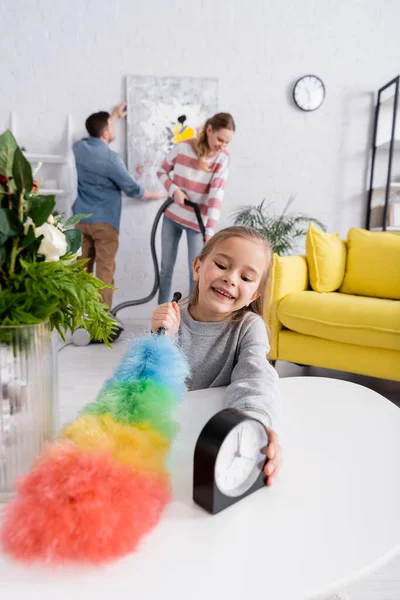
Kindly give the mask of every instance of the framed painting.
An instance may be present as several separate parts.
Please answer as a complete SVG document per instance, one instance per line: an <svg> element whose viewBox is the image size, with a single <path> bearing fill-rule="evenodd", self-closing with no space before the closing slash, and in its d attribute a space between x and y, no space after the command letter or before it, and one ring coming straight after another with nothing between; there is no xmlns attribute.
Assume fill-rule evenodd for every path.
<svg viewBox="0 0 400 600"><path fill-rule="evenodd" d="M149 190L159 187L156 171L173 145L195 136L198 130L210 116L218 112L218 79L212 78L137 76L127 76L126 85L126 97L128 104L127 127L128 168L135 180Z"/></svg>

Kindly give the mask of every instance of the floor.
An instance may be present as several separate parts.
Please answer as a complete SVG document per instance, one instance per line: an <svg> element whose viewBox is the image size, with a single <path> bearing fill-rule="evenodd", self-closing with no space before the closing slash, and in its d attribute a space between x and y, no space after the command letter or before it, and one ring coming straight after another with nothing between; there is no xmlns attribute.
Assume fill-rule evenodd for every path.
<svg viewBox="0 0 400 600"><path fill-rule="evenodd" d="M114 343L111 351L102 345L94 345L79 347L69 344L64 347L60 346L59 358L60 404L60 425L74 418L81 407L89 401L93 400L93 385L96 381L97 390L101 388L105 379L111 375L119 362L126 348L126 343L132 335L139 335L143 333L143 325L133 322L125 323L126 329L118 341ZM351 600L400 600L400 558L387 565L369 579L350 587L347 591ZM352 375L346 373L310 367L302 367L288 363L278 362L277 369L281 377L287 377L303 375L322 376L346 379L373 389L395 403L400 407L400 383L393 382Z"/></svg>

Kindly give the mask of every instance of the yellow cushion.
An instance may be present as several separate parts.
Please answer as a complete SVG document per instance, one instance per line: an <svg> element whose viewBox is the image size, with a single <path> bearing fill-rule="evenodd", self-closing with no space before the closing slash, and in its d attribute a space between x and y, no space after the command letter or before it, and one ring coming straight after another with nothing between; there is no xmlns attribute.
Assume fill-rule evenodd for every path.
<svg viewBox="0 0 400 600"><path fill-rule="evenodd" d="M340 292L348 294L355 294L380 298L400 299L400 236L390 232L372 232L361 229L351 228L348 234L346 273Z"/></svg>
<svg viewBox="0 0 400 600"><path fill-rule="evenodd" d="M322 294L313 291L291 292L280 301L278 309L278 318L285 327L296 332L325 339L365 346L400 350L400 302L392 300L355 296L343 294L337 292Z"/></svg>
<svg viewBox="0 0 400 600"><path fill-rule="evenodd" d="M275 359L277 354L277 350L278 333L282 326L279 321L277 314L277 307L280 299L290 292L308 289L308 270L306 256L280 256L274 253L270 281L266 291L266 301L264 309L264 318L268 326L270 334L270 358Z"/></svg>
<svg viewBox="0 0 400 600"><path fill-rule="evenodd" d="M306 238L306 253L309 270L309 278L312 289L317 292L332 292L338 289L342 284L345 272L346 260L346 249L345 242L339 239L339 233L329 234L319 230L311 223L308 230Z"/></svg>

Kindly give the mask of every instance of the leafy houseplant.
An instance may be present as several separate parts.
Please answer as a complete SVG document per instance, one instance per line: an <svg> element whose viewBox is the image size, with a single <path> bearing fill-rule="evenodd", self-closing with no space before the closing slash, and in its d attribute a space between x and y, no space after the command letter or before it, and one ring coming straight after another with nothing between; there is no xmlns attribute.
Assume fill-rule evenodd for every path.
<svg viewBox="0 0 400 600"><path fill-rule="evenodd" d="M49 320L51 327L56 329L64 339L67 329L85 328L92 337L107 343L116 326L115 321L102 302L100 290L107 286L84 269L87 260L75 260L81 252L82 231L69 228L88 215L77 215L69 219L62 225L62 215L54 216L55 196L41 196L32 178L32 169L11 132L6 130L0 137L0 326L15 326L35 324Z"/></svg>
<svg viewBox="0 0 400 600"><path fill-rule="evenodd" d="M56 354L51 332L55 328L64 339L66 331L84 327L91 337L109 344L109 339L116 326L115 321L102 301L100 291L106 285L85 270L86 260L76 260L80 254L82 232L71 227L86 215L76 215L62 224L63 215L53 216L55 196L42 196L32 179L32 170L12 134L8 130L0 136L0 503L14 494L15 479L29 470L33 461L57 430L57 381Z"/></svg>
<svg viewBox="0 0 400 600"><path fill-rule="evenodd" d="M273 252L279 255L289 254L295 250L297 244L306 235L309 223L314 223L324 231L326 230L325 226L317 219L300 214L293 214L287 212L294 198L290 197L282 213L278 216L270 213L269 205L265 205L265 199L257 206L244 206L239 208L234 214L234 224L251 227L255 229L268 239L271 244Z"/></svg>

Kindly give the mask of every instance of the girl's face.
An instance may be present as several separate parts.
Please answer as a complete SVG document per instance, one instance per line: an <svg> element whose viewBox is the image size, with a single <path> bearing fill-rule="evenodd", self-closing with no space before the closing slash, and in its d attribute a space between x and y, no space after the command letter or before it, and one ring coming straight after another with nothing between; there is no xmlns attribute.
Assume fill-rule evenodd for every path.
<svg viewBox="0 0 400 600"><path fill-rule="evenodd" d="M265 250L261 244L255 241L236 237L232 237L217 244L202 263L198 257L194 262L194 279L198 281L199 291L198 303L193 308L193 315L197 320L210 322L225 320L234 312L248 305L260 295L259 290L260 283L267 267Z"/></svg>
<svg viewBox="0 0 400 600"><path fill-rule="evenodd" d="M207 141L211 152L215 153L225 149L231 140L234 134L234 131L225 128L214 131L211 125L209 125L206 130L207 136Z"/></svg>

